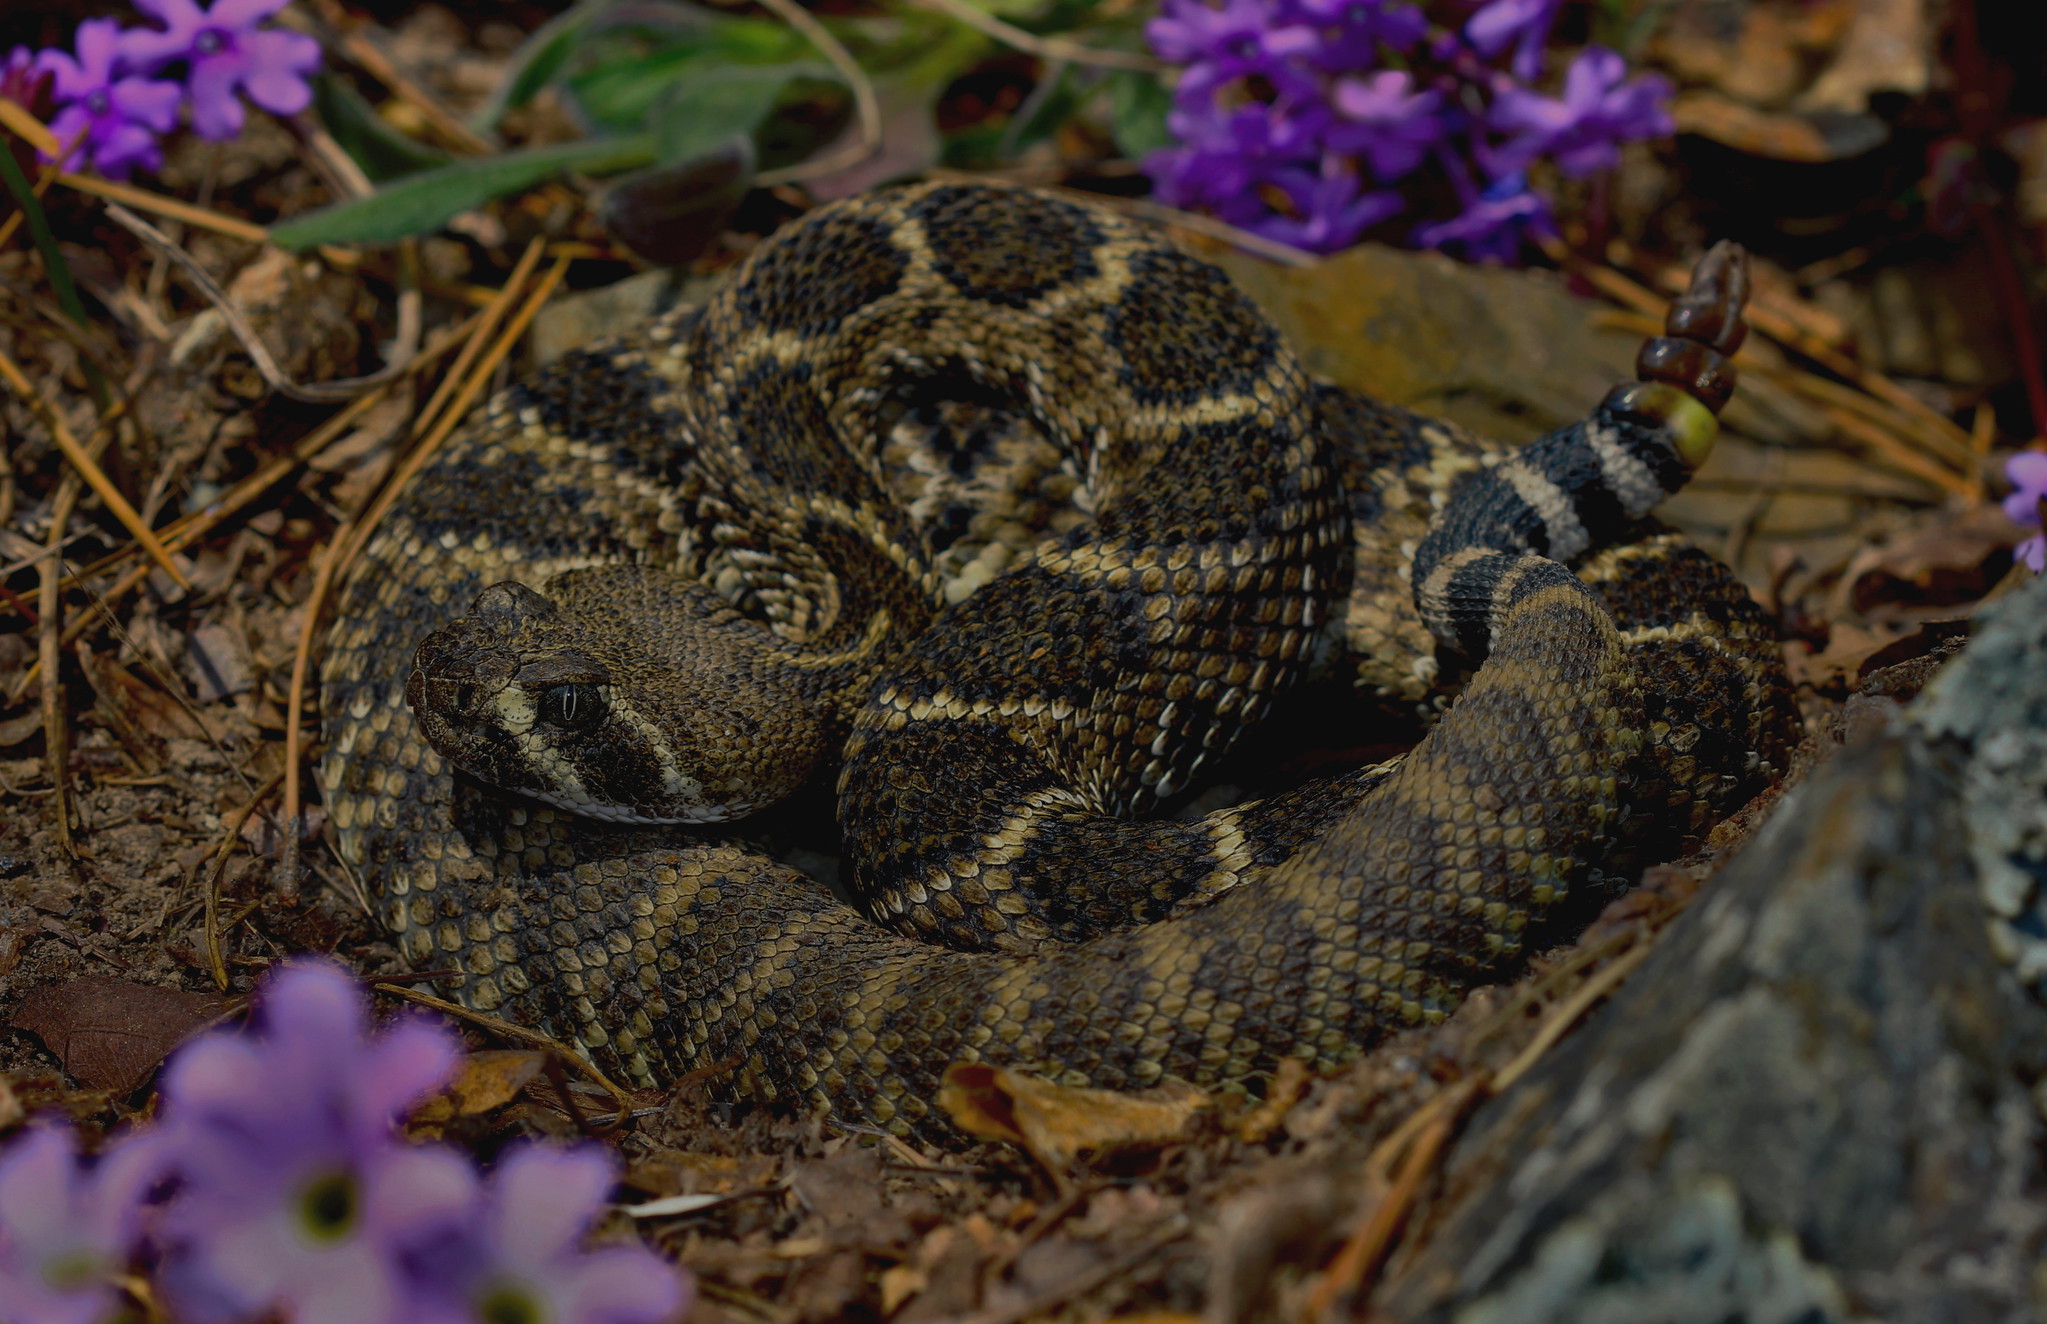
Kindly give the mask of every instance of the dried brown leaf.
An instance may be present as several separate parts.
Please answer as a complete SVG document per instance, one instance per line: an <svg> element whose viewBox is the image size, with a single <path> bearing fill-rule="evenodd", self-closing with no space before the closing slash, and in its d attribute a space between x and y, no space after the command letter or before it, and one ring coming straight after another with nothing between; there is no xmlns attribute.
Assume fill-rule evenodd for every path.
<svg viewBox="0 0 2047 1324"><path fill-rule="evenodd" d="M42 714L39 709L31 708L16 716L0 720L0 748L10 748L24 743L43 732L44 727Z"/></svg>
<svg viewBox="0 0 2047 1324"><path fill-rule="evenodd" d="M1313 1078L1305 1059L1290 1057L1281 1060L1267 1088L1266 1097L1238 1120L1234 1128L1240 1140L1248 1144L1258 1144L1283 1124L1286 1115L1305 1093Z"/></svg>
<svg viewBox="0 0 2047 1324"><path fill-rule="evenodd" d="M0 1132L9 1131L25 1119L26 1111L6 1075L0 1075Z"/></svg>
<svg viewBox="0 0 2047 1324"><path fill-rule="evenodd" d="M1854 114L1865 109L1874 94L1891 91L1915 97L1926 92L1930 84L1935 44L1929 37L1925 0L1861 0L1835 57L1797 102L1802 111Z"/></svg>
<svg viewBox="0 0 2047 1324"><path fill-rule="evenodd" d="M255 677L246 637L242 632L218 621L208 621L195 628L187 638L186 664L200 704L213 703L254 689Z"/></svg>
<svg viewBox="0 0 2047 1324"><path fill-rule="evenodd" d="M1670 111L1679 132L1699 135L1746 153L1774 160L1797 162L1822 162L1834 159L1839 154L1814 122L1800 115L1765 111L1710 91L1690 91L1674 99Z"/></svg>
<svg viewBox="0 0 2047 1324"><path fill-rule="evenodd" d="M62 1063L67 1073L87 1087L121 1094L141 1083L176 1045L227 1009L228 1002L216 997L104 977L86 976L32 990L18 1007L10 1024L38 1036Z"/></svg>
<svg viewBox="0 0 2047 1324"><path fill-rule="evenodd" d="M927 1275L921 1270L909 1264L898 1264L882 1272L879 1282L883 1315L892 1316L910 1298L922 1292L928 1285Z"/></svg>
<svg viewBox="0 0 2047 1324"><path fill-rule="evenodd" d="M1677 73L1685 84L1705 84L1735 100L1754 106L1780 106L1803 87L1816 60L1832 53L1853 21L1857 0L1753 0L1735 5L1696 4L1671 6L1652 43L1655 61Z"/></svg>
<svg viewBox="0 0 2047 1324"><path fill-rule="evenodd" d="M689 1193L726 1193L771 1184L779 1164L756 1155L746 1158L666 1148L652 1151L631 1161L622 1179L623 1185L661 1197Z"/></svg>
<svg viewBox="0 0 2047 1324"><path fill-rule="evenodd" d="M1064 1086L1027 1073L976 1063L955 1063L947 1071L937 1101L961 1130L977 1137L1008 1142L1024 1148L1050 1172L1059 1173L1078 1155L1169 1143L1185 1138L1193 1118L1212 1104L1208 1093L1183 1081L1171 1080L1151 1090L1128 1093Z"/></svg>
<svg viewBox="0 0 2047 1324"><path fill-rule="evenodd" d="M1978 600L1993 586L1986 569L1993 554L2016 543L2026 531L2010 521L1996 504L1986 504L1946 514L1859 552L1842 573L1829 612L1839 618L1851 609L1874 619L1893 608L1957 607Z"/></svg>
<svg viewBox="0 0 2047 1324"><path fill-rule="evenodd" d="M106 655L87 652L80 655L88 679L100 701L101 709L110 719L124 724L140 734L159 740L204 738L206 733L187 711L162 690L138 677Z"/></svg>
<svg viewBox="0 0 2047 1324"><path fill-rule="evenodd" d="M423 1102L412 1115L410 1129L415 1133L438 1134L439 1128L456 1119L480 1115L507 1104L545 1069L548 1054L531 1050L479 1050L468 1055L456 1080L443 1092Z"/></svg>
<svg viewBox="0 0 2047 1324"><path fill-rule="evenodd" d="M873 1149L860 1146L847 1146L827 1155L800 1163L792 1173L790 1184L806 1208L828 1229L859 1228L861 1236L874 1244L888 1240L876 1224L886 1221L881 1156Z"/></svg>
<svg viewBox="0 0 2047 1324"><path fill-rule="evenodd" d="M1822 692L1845 693L1870 657L1897 641L1900 633L1886 629L1870 629L1848 622L1838 622L1831 628L1826 648L1817 652L1806 652L1797 644L1787 650L1786 661L1794 682Z"/></svg>
<svg viewBox="0 0 2047 1324"><path fill-rule="evenodd" d="M969 1317L982 1298L984 1270L1005 1240L981 1213L971 1214L958 1224L936 1226L911 1249L909 1258L884 1275L880 1285L887 1312L899 1324L937 1324Z"/></svg>

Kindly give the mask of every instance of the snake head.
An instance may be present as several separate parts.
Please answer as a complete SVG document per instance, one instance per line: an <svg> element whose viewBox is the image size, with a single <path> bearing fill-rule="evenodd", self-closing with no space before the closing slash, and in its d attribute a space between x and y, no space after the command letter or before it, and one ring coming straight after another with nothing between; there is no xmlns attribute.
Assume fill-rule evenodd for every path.
<svg viewBox="0 0 2047 1324"><path fill-rule="evenodd" d="M407 686L407 703L429 724L472 722L497 709L513 686L530 682L521 664L520 643L529 626L545 627L557 621L560 615L551 600L521 584L508 582L488 587L477 599L471 614L434 633L418 648ZM564 683L602 686L608 678L595 660L554 656L540 659Z"/></svg>
<svg viewBox="0 0 2047 1324"><path fill-rule="evenodd" d="M803 717L779 692L766 694L763 713L735 712L722 696L760 692L732 682L729 641L716 632L692 647L693 599L685 594L679 614L638 594L640 572L620 569L572 574L549 582L550 595L511 581L483 589L469 613L430 635L417 647L405 697L427 742L459 769L483 781L585 816L647 824L709 822L737 817L788 793L809 774L810 763L790 764L775 737Z"/></svg>
<svg viewBox="0 0 2047 1324"><path fill-rule="evenodd" d="M595 650L582 645L554 601L524 585L510 582L490 586L478 596L470 614L433 633L417 647L405 695L428 742L460 769L487 782L586 813L593 765L610 737L612 675Z"/></svg>

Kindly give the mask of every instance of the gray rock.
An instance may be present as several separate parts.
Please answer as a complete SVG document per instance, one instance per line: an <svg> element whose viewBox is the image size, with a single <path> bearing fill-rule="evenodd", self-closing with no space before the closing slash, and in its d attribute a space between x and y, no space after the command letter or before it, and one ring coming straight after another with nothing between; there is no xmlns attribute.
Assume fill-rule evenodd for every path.
<svg viewBox="0 0 2047 1324"><path fill-rule="evenodd" d="M2047 1318L2047 1211L2041 1081L2047 1062L2047 1008L2014 973L2013 959L2035 974L2039 948L1998 936L1999 924L2024 939L2047 915L2047 582L2037 582L2003 602L1980 637L1943 671L1905 720L1848 749L1799 787L1610 1004L1518 1084L1480 1110L1444 1166L1442 1194L1372 1299L1387 1318L1481 1324L1651 1324L1655 1321L2015 1321Z"/></svg>

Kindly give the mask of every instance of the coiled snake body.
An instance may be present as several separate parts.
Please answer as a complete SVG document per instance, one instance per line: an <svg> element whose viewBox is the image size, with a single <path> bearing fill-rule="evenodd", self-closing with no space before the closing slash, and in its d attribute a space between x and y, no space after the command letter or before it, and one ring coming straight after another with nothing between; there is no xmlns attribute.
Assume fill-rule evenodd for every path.
<svg viewBox="0 0 2047 1324"><path fill-rule="evenodd" d="M1251 1079L1288 1055L1332 1065L1392 1030L1448 1014L1467 987L1512 969L1530 927L1596 875L1696 834L1777 762L1792 721L1769 631L1724 570L1641 519L1703 456L1739 329L1739 294L1709 280L1643 358L1647 384L1616 392L1584 421L1516 453L1308 380L1276 332L1216 271L1112 213L1026 191L925 184L820 208L768 240L712 302L570 358L493 401L406 492L350 582L326 663L327 797L342 851L376 886L410 960L465 970L464 1001L541 1025L644 1084L728 1061L743 1092L804 1100L905 1133L942 1131L929 1102L948 1063L991 1059L1106 1088ZM1416 700L1456 654L1487 658L1451 711L1405 760L1189 820L1154 814L1334 640L1378 693ZM864 915L808 879L697 827L784 796L837 762L847 870Z"/></svg>

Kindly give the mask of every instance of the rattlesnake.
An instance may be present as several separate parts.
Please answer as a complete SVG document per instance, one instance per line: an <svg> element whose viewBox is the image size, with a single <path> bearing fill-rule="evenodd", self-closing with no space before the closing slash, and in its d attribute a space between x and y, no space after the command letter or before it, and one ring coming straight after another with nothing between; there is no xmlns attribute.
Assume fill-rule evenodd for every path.
<svg viewBox="0 0 2047 1324"><path fill-rule="evenodd" d="M929 1103L949 1062L986 1058L1101 1087L1250 1080L1287 1055L1337 1063L1390 1030L1446 1015L1469 985L1511 970L1535 924L1595 878L1697 834L1778 762L1793 720L1768 627L1723 569L1642 518L1704 455L1740 331L1738 270L1723 259L1642 359L1646 384L1615 391L1587 420L1517 453L1309 380L1279 335L1217 271L1109 210L1025 190L920 184L818 208L767 240L714 299L568 359L494 399L405 492L349 582L326 662L327 797L342 853L376 888L411 961L464 969L463 1000L547 1027L643 1084L725 1064L732 1091L809 1102L905 1133L942 1131ZM1461 654L1490 657L1434 731L1405 759L1190 819L1156 813L1334 644L1349 651L1365 689L1413 704ZM836 762L852 909L800 874L695 823L737 815L813 781Z"/></svg>

